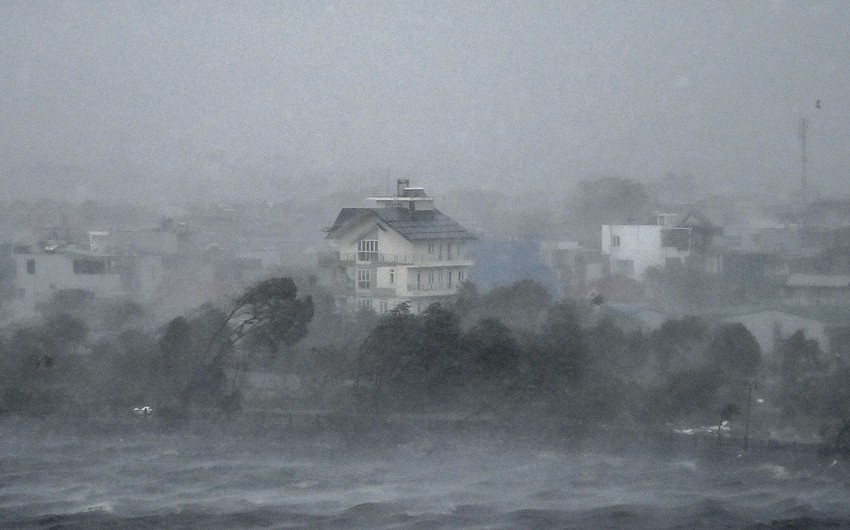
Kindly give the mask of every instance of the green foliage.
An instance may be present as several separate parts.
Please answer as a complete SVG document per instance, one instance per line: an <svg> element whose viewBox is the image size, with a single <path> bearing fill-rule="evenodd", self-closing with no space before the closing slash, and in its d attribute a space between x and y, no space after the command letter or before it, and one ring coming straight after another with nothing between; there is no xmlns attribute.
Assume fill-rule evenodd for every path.
<svg viewBox="0 0 850 530"><path fill-rule="evenodd" d="M182 393L182 407L186 409L199 392L211 399L215 398L221 407L230 412L240 402L239 377L247 368L246 354L254 348L238 349L243 342L249 342L253 348L262 343L271 354L276 354L280 345L293 345L305 336L314 311L311 296L297 299L297 289L292 278L273 278L261 282L250 288L235 302L229 313L220 319L213 317L213 321L219 321L215 331L208 335L206 346L195 360L191 376ZM227 383L228 360L232 360L236 365L231 367L232 379L229 391ZM233 360L235 352L243 353L240 358Z"/></svg>
<svg viewBox="0 0 850 530"><path fill-rule="evenodd" d="M454 311L462 318L465 318L473 312L480 304L480 295L475 284L467 280L460 284L453 306Z"/></svg>
<svg viewBox="0 0 850 530"><path fill-rule="evenodd" d="M674 370L678 370L694 365L696 359L702 356L708 334L708 327L701 319L694 317L683 317L685 318L668 320L650 334L650 339L659 371L663 374L667 374Z"/></svg>
<svg viewBox="0 0 850 530"><path fill-rule="evenodd" d="M803 330L798 330L789 337L778 342L776 354L780 361L780 372L781 390L779 394L780 405L785 416L792 417L800 413L807 414L823 414L825 408L832 404L834 412L838 412L834 405L846 391L842 391L843 384L826 373L827 366L823 361L824 355L816 339L807 339ZM824 389L830 389L825 396ZM836 374L841 374L841 369Z"/></svg>
<svg viewBox="0 0 850 530"><path fill-rule="evenodd" d="M516 375L519 362L519 352L517 344L509 328L496 319L492 318L485 318L480 321L467 332L463 338L463 344L468 356L468 371L471 375L480 377L487 380L505 379Z"/></svg>
<svg viewBox="0 0 850 530"><path fill-rule="evenodd" d="M473 309L467 311L465 315L468 323L487 318L493 318L498 319L513 329L522 328L535 329L541 317L550 306L551 296L546 288L533 280L522 280L508 286L500 286L483 295L476 296L469 292L457 301L466 300L462 303L469 305L477 298L477 302Z"/></svg>
<svg viewBox="0 0 850 530"><path fill-rule="evenodd" d="M645 421L663 423L684 418L695 417L701 417L707 419L714 409L718 388L723 384L723 379L719 372L711 367L702 366L683 370L670 375L648 391L645 401L642 417Z"/></svg>
<svg viewBox="0 0 850 530"><path fill-rule="evenodd" d="M577 383L583 375L587 360L588 349L586 335L581 325L576 306L570 303L562 302L551 307L546 317L543 327L542 340L551 357L549 365L552 375L569 383Z"/></svg>
<svg viewBox="0 0 850 530"><path fill-rule="evenodd" d="M746 327L739 323L720 325L716 330L707 351L707 357L716 368L726 375L740 379L754 375L759 367L761 360L761 350L756 340Z"/></svg>
<svg viewBox="0 0 850 530"><path fill-rule="evenodd" d="M14 327L0 357L0 385L2 389L0 409L22 410L20 409L45 410L72 406L80 397L79 383L83 383L79 357L74 351L87 338L88 330L84 323L66 313L52 314L40 322Z"/></svg>
<svg viewBox="0 0 850 530"><path fill-rule="evenodd" d="M154 401L161 396L156 384L162 382L162 378L169 376L170 372L156 373L155 367L156 346L151 336L141 331L131 329L122 331L116 335L101 339L92 348L90 359L94 366L93 371L96 376L93 383L97 391L97 400L100 404L129 410L133 406L148 405L157 406L161 403Z"/></svg>
<svg viewBox="0 0 850 530"><path fill-rule="evenodd" d="M360 396L367 398L369 406L378 411L386 406L387 396L391 396L392 401L411 399L411 387L407 384L411 379L409 369L414 363L416 336L417 327L415 317L402 307L382 317L363 342L359 351L356 369L355 385L358 389L365 389L365 393Z"/></svg>
<svg viewBox="0 0 850 530"><path fill-rule="evenodd" d="M350 362L344 350L336 345L326 345L328 346L310 348L303 356L299 358L295 368L301 377L302 383L305 388L305 397L308 403L314 406L328 406L333 405L335 400L342 390L342 384L351 372Z"/></svg>

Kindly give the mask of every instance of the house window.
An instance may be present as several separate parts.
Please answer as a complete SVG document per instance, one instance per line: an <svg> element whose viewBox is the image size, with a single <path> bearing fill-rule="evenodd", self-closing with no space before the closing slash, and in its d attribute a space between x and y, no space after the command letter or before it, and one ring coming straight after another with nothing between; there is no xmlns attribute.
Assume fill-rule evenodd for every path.
<svg viewBox="0 0 850 530"><path fill-rule="evenodd" d="M634 260L614 260L614 272L619 274L630 275L634 275Z"/></svg>
<svg viewBox="0 0 850 530"><path fill-rule="evenodd" d="M448 287L451 288L453 283L453 271L448 271Z"/></svg>
<svg viewBox="0 0 850 530"><path fill-rule="evenodd" d="M26 265L27 273L30 274L35 274L35 259L28 259Z"/></svg>
<svg viewBox="0 0 850 530"><path fill-rule="evenodd" d="M612 236L612 246L615 247L620 247L621 242L620 241L620 236Z"/></svg>
<svg viewBox="0 0 850 530"><path fill-rule="evenodd" d="M421 287L421 272L417 272L417 289L420 289Z"/></svg>
<svg viewBox="0 0 850 530"><path fill-rule="evenodd" d="M447 261L451 261L452 257L451 248L452 250L452 244L450 243L448 243L446 247L446 257Z"/></svg>
<svg viewBox="0 0 850 530"><path fill-rule="evenodd" d="M357 269L357 289L371 289L371 269Z"/></svg>
<svg viewBox="0 0 850 530"><path fill-rule="evenodd" d="M365 239L358 241L358 255L357 260L363 262L378 261L378 240L369 240Z"/></svg>
<svg viewBox="0 0 850 530"><path fill-rule="evenodd" d="M389 272L389 284L392 285L394 284L395 276L394 269L390 269Z"/></svg>
<svg viewBox="0 0 850 530"><path fill-rule="evenodd" d="M358 298L358 308L361 309L372 309L372 300L367 298Z"/></svg>
<svg viewBox="0 0 850 530"><path fill-rule="evenodd" d="M434 272L429 272L429 285L432 285L434 282Z"/></svg>
<svg viewBox="0 0 850 530"><path fill-rule="evenodd" d="M382 313L387 313L388 309L388 302L382 299L379 303L379 312Z"/></svg>
<svg viewBox="0 0 850 530"><path fill-rule="evenodd" d="M429 243L428 246L428 253L430 254L434 254L435 246L433 243Z"/></svg>
<svg viewBox="0 0 850 530"><path fill-rule="evenodd" d="M461 270L457 273L458 278L458 282L461 283L465 281L465 271Z"/></svg>

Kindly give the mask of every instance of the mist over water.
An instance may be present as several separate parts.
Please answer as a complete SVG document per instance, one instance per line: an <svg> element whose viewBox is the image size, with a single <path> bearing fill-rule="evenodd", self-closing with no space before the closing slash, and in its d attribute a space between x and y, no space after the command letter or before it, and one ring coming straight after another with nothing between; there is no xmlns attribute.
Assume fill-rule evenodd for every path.
<svg viewBox="0 0 850 530"><path fill-rule="evenodd" d="M850 468L845 459L823 459L804 451L757 454L730 450L710 457L674 452L625 452L616 456L591 442L571 446L558 439L530 441L488 431L471 430L452 432L407 431L395 437L347 439L338 432L322 429L302 434L283 428L253 435L244 425L214 423L167 431L141 423L97 429L63 426L47 420L6 417L0 427L0 502L4 507L0 520L2 527L60 528L136 527L403 528L633 528L845 527L850 524L850 506L847 502Z"/></svg>

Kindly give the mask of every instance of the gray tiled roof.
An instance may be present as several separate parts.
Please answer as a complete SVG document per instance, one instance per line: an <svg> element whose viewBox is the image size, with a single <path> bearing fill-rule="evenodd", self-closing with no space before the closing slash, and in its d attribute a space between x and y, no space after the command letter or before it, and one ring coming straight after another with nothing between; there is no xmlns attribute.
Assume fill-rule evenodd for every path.
<svg viewBox="0 0 850 530"><path fill-rule="evenodd" d="M343 208L329 231L328 237L332 237L335 232L360 216L368 214L374 214L390 228L398 233L409 241L417 241L443 239L468 240L475 239L473 235L452 219L436 209L428 210L411 211L406 208Z"/></svg>

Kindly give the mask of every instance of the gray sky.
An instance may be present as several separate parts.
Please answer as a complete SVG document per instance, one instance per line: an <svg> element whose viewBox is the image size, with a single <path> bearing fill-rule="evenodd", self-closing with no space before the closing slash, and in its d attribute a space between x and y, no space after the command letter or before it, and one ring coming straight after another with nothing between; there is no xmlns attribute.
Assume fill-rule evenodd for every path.
<svg viewBox="0 0 850 530"><path fill-rule="evenodd" d="M0 3L0 177L5 195L56 191L76 200L113 194L149 199L157 196L279 198L311 189L310 182L339 182L352 189L401 175L436 190L471 184L512 192L524 185L539 187L607 174L648 181L670 172L689 173L719 189L785 189L800 177L798 120L809 117L810 179L819 187L844 194L850 192L850 2L438 2L233 2L5 2Z"/></svg>

